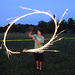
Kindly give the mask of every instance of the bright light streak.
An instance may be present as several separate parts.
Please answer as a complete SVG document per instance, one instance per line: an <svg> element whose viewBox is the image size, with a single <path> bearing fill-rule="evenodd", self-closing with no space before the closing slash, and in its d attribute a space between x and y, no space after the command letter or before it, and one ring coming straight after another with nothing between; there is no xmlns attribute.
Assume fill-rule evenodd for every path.
<svg viewBox="0 0 75 75"><path fill-rule="evenodd" d="M49 52L61 52L58 50L45 50L35 49L31 49L27 50L25 49L21 52L37 52L35 53L39 52L37 53L42 53L46 51Z"/></svg>
<svg viewBox="0 0 75 75"><path fill-rule="evenodd" d="M10 20L18 17L17 15L16 17L9 18L6 20Z"/></svg>
<svg viewBox="0 0 75 75"><path fill-rule="evenodd" d="M69 9L66 9L61 18L58 24L60 24L62 19L68 10Z"/></svg>
<svg viewBox="0 0 75 75"><path fill-rule="evenodd" d="M27 8L22 6L18 6L23 9L28 10L39 12L39 10Z"/></svg>
<svg viewBox="0 0 75 75"><path fill-rule="evenodd" d="M8 49L8 47L6 46L6 36L7 36L7 34L12 25L13 25L16 21L20 20L22 18L30 15L33 15L33 14L44 14L47 15L52 18L55 24L55 31L51 39L48 41L48 43L46 43L45 45L39 48L36 49L23 50L23 52L39 52L40 53L40 52L48 51L48 50L43 50L46 49L48 46L55 42L54 39L57 37L57 34L56 34L59 27L58 27L58 25L57 25L57 20L53 16L53 15L48 12L45 12L45 11L40 11L35 9L26 8L21 6L19 7L23 9L32 10L32 11L35 11L31 13L28 13L28 14L23 15L17 18L11 22L11 24L8 27L4 35L3 44L6 50L6 52L9 58L9 55L11 55L11 54L20 54L20 52L14 52ZM62 18L65 14L66 13L67 9L66 10L62 16L60 20L59 23L61 23ZM53 52L59 52L58 50L49 50L49 51L53 51ZM59 33L60 34L62 31ZM59 40L61 40L61 38ZM57 41L57 40L56 40Z"/></svg>

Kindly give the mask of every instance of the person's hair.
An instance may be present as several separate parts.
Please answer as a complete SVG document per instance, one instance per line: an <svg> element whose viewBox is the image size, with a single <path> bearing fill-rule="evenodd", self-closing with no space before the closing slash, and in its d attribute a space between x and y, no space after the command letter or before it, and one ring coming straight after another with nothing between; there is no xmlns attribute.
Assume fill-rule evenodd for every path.
<svg viewBox="0 0 75 75"><path fill-rule="evenodd" d="M42 29L37 29L36 32L37 34L37 30L39 30L41 32L41 36L43 34L43 30Z"/></svg>

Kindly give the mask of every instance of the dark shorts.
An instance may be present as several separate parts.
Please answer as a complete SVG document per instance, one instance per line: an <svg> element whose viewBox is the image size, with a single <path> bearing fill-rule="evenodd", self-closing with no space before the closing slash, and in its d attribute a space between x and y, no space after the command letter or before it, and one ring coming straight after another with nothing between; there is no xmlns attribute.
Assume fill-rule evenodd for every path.
<svg viewBox="0 0 75 75"><path fill-rule="evenodd" d="M43 61L44 59L44 54L42 53L34 53L34 57L36 61L39 60L39 61Z"/></svg>

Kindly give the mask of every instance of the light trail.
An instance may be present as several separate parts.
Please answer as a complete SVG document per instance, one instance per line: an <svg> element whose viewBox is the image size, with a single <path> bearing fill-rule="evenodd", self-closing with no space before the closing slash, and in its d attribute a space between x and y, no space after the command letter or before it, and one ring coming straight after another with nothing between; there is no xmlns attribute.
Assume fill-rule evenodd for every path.
<svg viewBox="0 0 75 75"><path fill-rule="evenodd" d="M56 35L58 28L59 28L57 24L57 20L53 17L53 15L48 12L42 11L41 11L34 9L27 8L20 6L20 8L34 11L34 12L23 15L19 17L12 21L10 25L8 27L4 35L3 44L6 50L6 52L9 58L9 55L14 54L20 54L20 52L14 52L8 49L7 45L6 44L6 37L9 30L14 23L22 18L23 18L30 15L37 14L43 14L47 15L52 18L55 24L55 31L52 37L45 45L41 47L36 49L30 49L25 51L28 52L36 52L36 51L40 52L44 52L44 48L45 50L50 44L51 46L51 42L52 44L54 40L57 36L57 33ZM55 52L60 52L57 50L49 50ZM67 11L65 11L63 16L62 17L64 16L66 12ZM62 18L61 19L59 23L61 23ZM60 34L62 32L61 30ZM45 51L47 51L46 49ZM24 50L23 51L24 53Z"/></svg>
<svg viewBox="0 0 75 75"><path fill-rule="evenodd" d="M17 15L16 17L9 18L6 20L10 20L18 17Z"/></svg>
<svg viewBox="0 0 75 75"><path fill-rule="evenodd" d="M27 50L28 49L25 49L21 52L33 52L31 53L36 52L42 53L47 51L48 52L61 52L58 50L46 50L34 49L35 50L31 49Z"/></svg>
<svg viewBox="0 0 75 75"><path fill-rule="evenodd" d="M60 24L62 19L68 10L67 8L66 11L65 11L60 19L59 23L57 24Z"/></svg>

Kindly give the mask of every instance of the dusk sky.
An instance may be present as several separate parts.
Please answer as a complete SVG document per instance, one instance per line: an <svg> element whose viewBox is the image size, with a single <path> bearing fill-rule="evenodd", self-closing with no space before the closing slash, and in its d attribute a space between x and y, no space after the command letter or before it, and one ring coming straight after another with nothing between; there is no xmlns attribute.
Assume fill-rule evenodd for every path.
<svg viewBox="0 0 75 75"><path fill-rule="evenodd" d="M61 17L65 10L68 9L67 14L62 18L65 19L67 22L69 18L73 18L75 21L75 0L0 0L0 26L1 26L5 25L9 23L15 19L17 18L15 18L8 20L6 19L14 17L19 17L25 14L32 12L33 11L28 10L24 10L19 7L19 6L28 7L26 8L36 9L42 11L46 11L50 10L53 15L56 14L56 19L59 20L60 20ZM32 24L37 25L39 21L44 20L42 21L48 22L52 19L48 16L43 14L33 14L35 15L28 16L24 18L23 18L16 22L16 23L27 24Z"/></svg>

